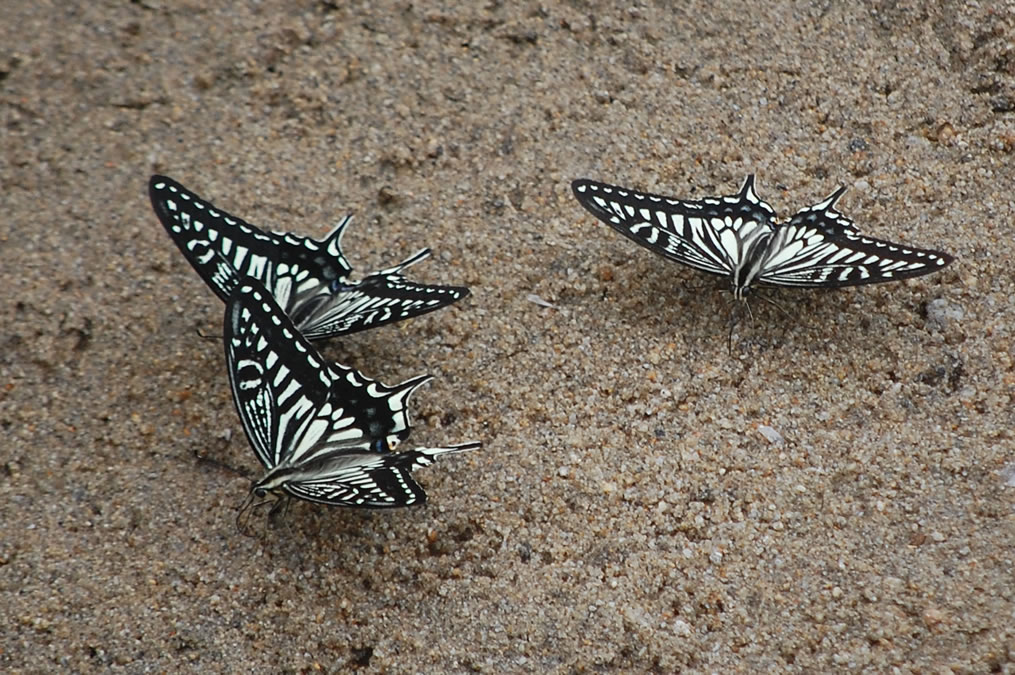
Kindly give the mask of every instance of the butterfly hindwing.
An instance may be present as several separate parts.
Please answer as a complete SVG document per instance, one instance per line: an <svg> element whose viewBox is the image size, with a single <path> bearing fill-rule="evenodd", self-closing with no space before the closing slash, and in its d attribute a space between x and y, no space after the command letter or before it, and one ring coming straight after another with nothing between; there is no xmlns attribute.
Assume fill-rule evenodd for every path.
<svg viewBox="0 0 1015 675"><path fill-rule="evenodd" d="M421 504L426 501L426 493L411 475L411 471L428 466L436 461L440 455L469 451L480 447L480 443L467 443L443 448L425 448L385 455L363 453L346 455L329 467L315 467L318 473L312 478L286 483L284 489L290 495L306 500L333 505L375 508Z"/></svg>
<svg viewBox="0 0 1015 675"><path fill-rule="evenodd" d="M775 285L806 287L842 287L899 280L924 275L942 268L954 260L953 256L943 252L913 247L864 236L851 221L833 208L846 188L841 188L820 203L800 211L778 229L757 277L760 282Z"/></svg>
<svg viewBox="0 0 1015 675"><path fill-rule="evenodd" d="M355 284L347 284L339 290L328 294L320 294L297 308L299 314L293 317L304 327L304 334L311 340L351 333L421 315L450 304L468 295L469 290L463 287L420 284L407 280L402 272L407 267L428 257L431 250L425 249L394 267L371 274ZM331 289L337 288L339 284L330 284Z"/></svg>

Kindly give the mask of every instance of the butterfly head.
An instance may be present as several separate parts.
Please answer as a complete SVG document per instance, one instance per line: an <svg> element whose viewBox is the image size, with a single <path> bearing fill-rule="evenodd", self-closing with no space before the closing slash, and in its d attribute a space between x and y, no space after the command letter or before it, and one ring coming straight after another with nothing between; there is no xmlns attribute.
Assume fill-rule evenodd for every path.
<svg viewBox="0 0 1015 675"><path fill-rule="evenodd" d="M329 289L332 294L344 293L352 291L356 288L357 284L349 281L343 278L339 278L331 281L329 285Z"/></svg>

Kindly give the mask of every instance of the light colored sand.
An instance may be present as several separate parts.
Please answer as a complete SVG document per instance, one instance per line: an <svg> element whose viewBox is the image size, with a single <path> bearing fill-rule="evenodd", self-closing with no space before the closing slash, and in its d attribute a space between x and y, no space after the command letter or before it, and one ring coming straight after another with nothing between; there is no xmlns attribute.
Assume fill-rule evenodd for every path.
<svg viewBox="0 0 1015 675"><path fill-rule="evenodd" d="M5 3L0 22L0 312L0 667L29 670L262 670L408 672L538 672L918 669L925 671L1015 669L1015 491L1001 476L1013 466L1013 153L1015 149L1015 23L1010 5L924 10L906 4L692 3L677 11L654 5L489 3L485 9L407 2L345 3L162 3ZM222 309L161 230L146 200L146 180L158 170L260 226L321 236L347 211L357 216L344 244L358 269L366 272L432 245L436 257L412 270L415 279L471 285L474 296L444 312L325 345L325 354L391 383L429 371L438 379L412 401L417 444L483 439L485 449L418 473L432 499L423 509L368 514L302 505L259 540L237 535L232 518L248 487L247 479L193 458L194 451L257 473L228 394L221 345L194 336L219 331ZM752 171L762 196L784 215L849 185L840 207L871 235L947 250L960 258L950 269L915 281L860 290L775 293L794 321L760 303L728 355L724 327L727 298L707 280L640 249L585 214L569 194L570 179L585 176L679 196L732 193ZM766 441L762 425L779 432L783 445ZM557 305L549 310L525 299L531 293Z"/></svg>

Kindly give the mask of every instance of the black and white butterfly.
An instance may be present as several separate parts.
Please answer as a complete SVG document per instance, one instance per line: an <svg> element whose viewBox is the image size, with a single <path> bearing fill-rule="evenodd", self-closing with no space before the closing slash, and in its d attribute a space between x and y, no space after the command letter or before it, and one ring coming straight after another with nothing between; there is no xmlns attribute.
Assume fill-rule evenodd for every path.
<svg viewBox="0 0 1015 675"><path fill-rule="evenodd" d="M154 210L168 233L198 273L224 302L243 276L252 276L264 283L307 339L318 340L347 334L424 314L448 305L468 295L469 290L464 287L418 284L407 280L402 271L430 255L430 249L424 249L397 265L377 272L357 281L351 280L352 268L341 251L341 238L352 217L347 216L321 241L289 233L266 232L213 206L171 179L156 174L149 181L149 194Z"/></svg>
<svg viewBox="0 0 1015 675"><path fill-rule="evenodd" d="M224 324L224 340L228 375L234 400L248 440L267 473L253 485L248 503L271 494L339 506L377 508L409 506L426 502L425 490L410 476L413 470L430 465L441 456L480 448L479 442L391 453L410 432L406 401L430 376L416 377L392 388L339 364L327 364L258 280L246 277L237 284L227 300Z"/></svg>
<svg viewBox="0 0 1015 675"><path fill-rule="evenodd" d="M749 175L737 195L684 201L583 179L572 182L574 195L589 212L629 238L667 258L705 272L729 278L734 298L742 301L755 283L775 286L832 288L893 281L924 275L941 269L955 259L949 254L871 238L861 234L852 221L833 209L846 188L841 187L819 203L801 210L787 221L779 222L773 209L756 195L753 175Z"/></svg>

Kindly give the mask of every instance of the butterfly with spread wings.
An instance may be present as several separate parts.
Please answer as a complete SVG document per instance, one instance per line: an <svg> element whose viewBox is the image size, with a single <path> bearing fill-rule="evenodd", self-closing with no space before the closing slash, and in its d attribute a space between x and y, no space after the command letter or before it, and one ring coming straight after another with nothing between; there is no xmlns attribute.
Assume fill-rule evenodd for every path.
<svg viewBox="0 0 1015 675"><path fill-rule="evenodd" d="M264 283L307 339L318 340L348 334L427 313L448 305L468 295L466 287L419 284L407 280L403 273L406 268L428 257L431 250L424 249L397 265L374 273L358 281L351 280L352 269L341 250L341 238L352 217L347 216L321 241L289 233L266 232L215 207L170 178L154 175L149 181L149 195L156 214L170 236L202 278L224 302L243 276L252 276Z"/></svg>
<svg viewBox="0 0 1015 675"><path fill-rule="evenodd" d="M818 204L802 209L785 222L777 220L774 210L755 193L753 175L749 175L738 194L697 200L683 200L646 193L584 179L572 182L574 195L585 209L630 239L671 260L708 273L729 278L734 298L742 301L755 283L775 286L831 288L893 281L919 276L940 270L955 259L949 254L871 238L861 234L851 221L835 210L834 206L845 190L843 186Z"/></svg>
<svg viewBox="0 0 1015 675"><path fill-rule="evenodd" d="M416 377L392 388L339 364L326 363L257 278L241 278L227 300L224 323L224 340L228 376L234 401L250 444L267 473L254 484L242 514L254 499L275 495L279 507L284 496L337 506L379 508L408 506L425 502L426 493L410 474L413 470L430 465L442 455L478 449L480 442L392 453L410 431L406 401L430 376Z"/></svg>

